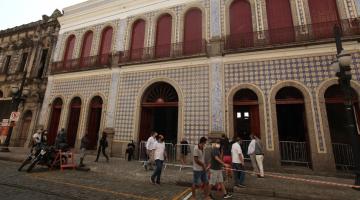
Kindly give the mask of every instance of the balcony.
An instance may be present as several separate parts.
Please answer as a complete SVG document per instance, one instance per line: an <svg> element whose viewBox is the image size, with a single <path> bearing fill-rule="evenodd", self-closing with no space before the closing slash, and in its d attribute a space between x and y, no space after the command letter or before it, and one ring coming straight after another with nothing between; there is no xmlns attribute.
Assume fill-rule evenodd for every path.
<svg viewBox="0 0 360 200"><path fill-rule="evenodd" d="M104 55L99 55L88 57L69 60L65 61L53 62L51 65L51 74L57 74L71 72L75 72L91 70L98 69L106 68L110 68L111 67L112 59L112 55L110 54L102 54Z"/></svg>
<svg viewBox="0 0 360 200"><path fill-rule="evenodd" d="M345 40L354 36L360 36L360 18L356 18L354 19L347 19L339 21L334 21L315 24L310 24L301 26L289 27L278 29L267 30L255 32L235 34L226 36L224 43L224 53L241 52L263 49L267 49L300 45L315 43L319 43L334 42L334 36L333 29L335 25L338 25L341 29Z"/></svg>
<svg viewBox="0 0 360 200"><path fill-rule="evenodd" d="M187 58L207 55L207 44L206 40L197 40L184 43L176 43L165 45L161 45L139 49L136 49L118 52L115 56L114 60L118 60L118 64L121 65L134 64L143 63L156 62L177 59Z"/></svg>

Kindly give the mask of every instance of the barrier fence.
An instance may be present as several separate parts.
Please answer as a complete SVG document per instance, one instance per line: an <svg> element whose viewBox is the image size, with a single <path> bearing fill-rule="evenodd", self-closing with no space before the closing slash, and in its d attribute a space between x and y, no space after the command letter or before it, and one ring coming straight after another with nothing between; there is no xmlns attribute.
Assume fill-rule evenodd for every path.
<svg viewBox="0 0 360 200"><path fill-rule="evenodd" d="M337 143L332 143L333 151L336 167L341 169L345 169L345 170L353 168L355 166L354 162L352 149L351 145L347 144Z"/></svg>
<svg viewBox="0 0 360 200"><path fill-rule="evenodd" d="M309 168L310 164L310 161L309 156L307 143L305 142L284 141L283 141L280 141L281 163L287 163L304 164L308 166Z"/></svg>

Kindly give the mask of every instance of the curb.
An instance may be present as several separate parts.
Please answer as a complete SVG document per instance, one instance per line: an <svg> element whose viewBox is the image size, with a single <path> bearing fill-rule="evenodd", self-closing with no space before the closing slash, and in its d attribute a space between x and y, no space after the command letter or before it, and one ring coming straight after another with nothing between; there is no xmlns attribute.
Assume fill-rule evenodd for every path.
<svg viewBox="0 0 360 200"><path fill-rule="evenodd" d="M262 189L258 188L246 188L244 189L235 189L234 192L243 194L260 196L265 197L279 198L283 199L298 200L338 200L338 199L320 196L314 195L304 195L292 193L278 192L280 191Z"/></svg>
<svg viewBox="0 0 360 200"><path fill-rule="evenodd" d="M1 156L0 155L0 160L14 162L19 162L19 163L23 162L24 159L20 158L13 157Z"/></svg>

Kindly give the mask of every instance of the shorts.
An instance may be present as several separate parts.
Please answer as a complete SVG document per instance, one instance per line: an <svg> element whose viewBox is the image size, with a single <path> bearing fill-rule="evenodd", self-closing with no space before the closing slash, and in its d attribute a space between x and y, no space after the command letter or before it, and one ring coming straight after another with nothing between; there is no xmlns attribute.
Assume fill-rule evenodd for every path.
<svg viewBox="0 0 360 200"><path fill-rule="evenodd" d="M205 184L209 183L208 177L206 171L193 171L193 184L197 186L199 186L202 184L200 183L205 183Z"/></svg>
<svg viewBox="0 0 360 200"><path fill-rule="evenodd" d="M223 177L223 173L222 170L212 170L211 168L210 173L210 185L216 185L218 183L223 183L224 181Z"/></svg>

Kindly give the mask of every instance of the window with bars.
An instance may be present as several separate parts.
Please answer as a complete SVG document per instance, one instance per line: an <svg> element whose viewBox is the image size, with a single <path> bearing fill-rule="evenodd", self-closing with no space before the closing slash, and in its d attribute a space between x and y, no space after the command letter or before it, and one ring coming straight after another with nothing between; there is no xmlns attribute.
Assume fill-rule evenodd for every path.
<svg viewBox="0 0 360 200"><path fill-rule="evenodd" d="M22 56L21 61L19 67L17 71L19 72L23 72L25 68L26 62L27 64L28 53L23 53Z"/></svg>

